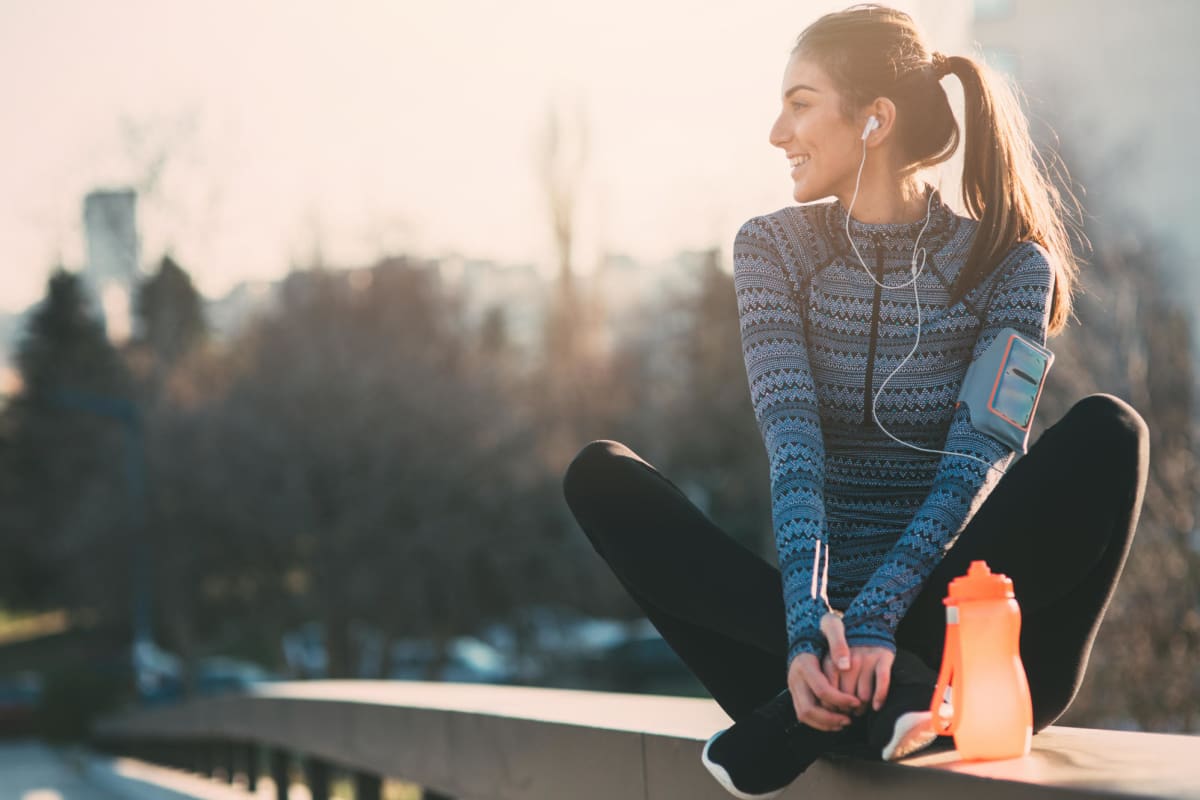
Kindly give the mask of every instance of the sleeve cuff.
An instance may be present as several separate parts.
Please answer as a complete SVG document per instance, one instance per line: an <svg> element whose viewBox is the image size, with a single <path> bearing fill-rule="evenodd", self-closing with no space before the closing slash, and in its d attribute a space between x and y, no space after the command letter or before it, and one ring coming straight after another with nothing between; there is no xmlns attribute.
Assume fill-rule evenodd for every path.
<svg viewBox="0 0 1200 800"><path fill-rule="evenodd" d="M805 652L814 654L819 658L826 652L827 643L820 627L822 617L831 610L825 598L805 597L796 604L789 631L790 637L788 664L798 655Z"/></svg>
<svg viewBox="0 0 1200 800"><path fill-rule="evenodd" d="M800 655L806 653L810 653L816 656L819 662L823 658L826 649L824 643L806 639L800 639L793 643L789 649L788 660L788 667Z"/></svg>
<svg viewBox="0 0 1200 800"><path fill-rule="evenodd" d="M846 625L846 641L849 646L874 646L883 647L895 652L896 648L894 637L891 631L881 624L862 624L853 627Z"/></svg>

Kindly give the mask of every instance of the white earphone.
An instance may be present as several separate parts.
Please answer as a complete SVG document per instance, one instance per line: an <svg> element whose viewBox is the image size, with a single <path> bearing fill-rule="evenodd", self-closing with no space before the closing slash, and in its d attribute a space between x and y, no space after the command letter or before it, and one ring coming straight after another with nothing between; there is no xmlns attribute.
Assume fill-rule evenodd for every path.
<svg viewBox="0 0 1200 800"><path fill-rule="evenodd" d="M872 114L868 119L867 123L862 134L861 139L865 141L871 132L879 128L880 124L877 118Z"/></svg>
<svg viewBox="0 0 1200 800"><path fill-rule="evenodd" d="M877 117L870 115L860 138L863 144L863 154L857 177L854 195L847 210L845 230L847 238L866 274L875 284L885 289L896 289L912 285L916 304L918 321L916 340L911 351L890 375L883 382L872 398L872 416L877 426L893 440L910 448L925 452L955 455L976 460L1003 475L1005 471L973 455L942 450L924 448L904 441L896 437L884 428L878 419L876 411L877 400L887 383L915 353L919 346L921 327L921 310L916 282L924 268L926 259L926 251L921 248L921 263L918 269L917 260L918 243L930 221L933 191L929 192L925 222L915 241L910 271L912 276L908 281L892 286L881 283L871 274L856 246L849 230L850 214L857 196L866 157L866 141L871 132L881 127Z"/></svg>

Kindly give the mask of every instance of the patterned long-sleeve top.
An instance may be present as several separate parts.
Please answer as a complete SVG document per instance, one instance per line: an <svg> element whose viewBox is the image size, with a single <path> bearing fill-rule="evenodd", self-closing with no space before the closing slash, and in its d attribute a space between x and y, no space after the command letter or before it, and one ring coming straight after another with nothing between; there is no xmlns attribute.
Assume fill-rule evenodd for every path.
<svg viewBox="0 0 1200 800"><path fill-rule="evenodd" d="M768 457L775 542L783 581L790 660L804 651L822 656L827 645L818 623L831 608L842 612L848 644L895 647L895 630L930 573L1002 476L974 459L918 451L892 440L873 422L871 400L888 379L875 405L879 422L896 437L921 447L969 454L1005 470L1015 453L1000 441L971 427L967 405L955 406L967 368L1007 326L1044 345L1054 278L1046 249L1034 242L1017 243L988 276L951 306L950 289L964 265L978 222L954 213L935 192L928 225L920 239L927 261L917 282L921 318L920 347L894 377L888 378L913 347L918 323L913 288L881 288L871 281L845 237L846 210L838 200L791 206L746 221L736 235L733 260L741 339L752 404ZM851 237L876 280L890 287L909 281L914 243L925 222L868 224L850 218Z"/></svg>

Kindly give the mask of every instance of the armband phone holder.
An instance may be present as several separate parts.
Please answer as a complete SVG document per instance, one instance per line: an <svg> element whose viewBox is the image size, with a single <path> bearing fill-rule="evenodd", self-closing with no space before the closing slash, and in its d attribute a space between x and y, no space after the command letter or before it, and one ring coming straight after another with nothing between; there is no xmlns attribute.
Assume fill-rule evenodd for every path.
<svg viewBox="0 0 1200 800"><path fill-rule="evenodd" d="M1027 452L1028 435L1034 415L1054 354L1048 349L1030 340L1012 328L1004 328L983 354L969 365L955 406L967 403L973 427L998 439L1023 455Z"/></svg>

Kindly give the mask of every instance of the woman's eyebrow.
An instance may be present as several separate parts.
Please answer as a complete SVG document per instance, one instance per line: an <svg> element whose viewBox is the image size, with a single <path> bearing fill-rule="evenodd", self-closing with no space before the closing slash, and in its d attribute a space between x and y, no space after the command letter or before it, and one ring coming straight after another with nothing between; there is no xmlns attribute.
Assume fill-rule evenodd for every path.
<svg viewBox="0 0 1200 800"><path fill-rule="evenodd" d="M811 86L804 84L796 84L787 90L784 95L784 100L791 96L795 92L801 90L807 90L815 93L819 93L819 90Z"/></svg>

